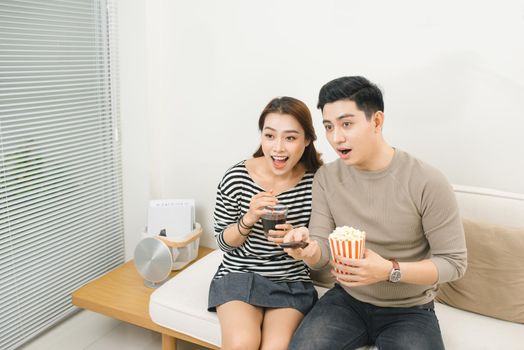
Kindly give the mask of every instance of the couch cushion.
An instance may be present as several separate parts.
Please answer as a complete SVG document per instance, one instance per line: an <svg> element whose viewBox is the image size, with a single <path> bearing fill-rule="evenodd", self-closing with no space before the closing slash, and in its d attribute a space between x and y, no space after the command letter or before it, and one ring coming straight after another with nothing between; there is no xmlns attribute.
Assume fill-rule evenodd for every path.
<svg viewBox="0 0 524 350"><path fill-rule="evenodd" d="M222 252L216 250L183 271L153 292L150 299L149 311L153 322L163 326L215 345L220 346L220 326L216 313L207 312L207 299L209 284L222 258ZM507 322L461 310L445 305L437 303L435 309L441 328L445 345L447 350L500 349L513 349L515 344L524 344L524 324ZM316 287L321 296L327 289ZM372 346L360 349L374 349Z"/></svg>
<svg viewBox="0 0 524 350"><path fill-rule="evenodd" d="M190 266L165 283L151 294L149 307L149 311L152 321L162 326L185 334L214 345L220 346L221 342L220 324L216 313L207 311L207 303L209 286L223 255L221 251L216 250ZM328 290L320 287L316 287L320 297ZM357 350L375 349L372 347L363 347Z"/></svg>
<svg viewBox="0 0 524 350"><path fill-rule="evenodd" d="M464 225L468 255L468 266L465 276L459 280L443 284L440 288L437 298L439 302L465 310L509 321L524 323L524 264L524 229L511 228L464 219Z"/></svg>
<svg viewBox="0 0 524 350"><path fill-rule="evenodd" d="M209 285L222 259L222 254L218 249L190 266L165 283L151 294L149 307L149 311L152 321L160 325L185 334L206 342L219 346L221 342L219 321L215 313L207 311Z"/></svg>
<svg viewBox="0 0 524 350"><path fill-rule="evenodd" d="M439 303L435 303L435 310L441 330L446 350L513 349L520 349L524 343L524 325L522 324L505 321L458 309L450 306Z"/></svg>

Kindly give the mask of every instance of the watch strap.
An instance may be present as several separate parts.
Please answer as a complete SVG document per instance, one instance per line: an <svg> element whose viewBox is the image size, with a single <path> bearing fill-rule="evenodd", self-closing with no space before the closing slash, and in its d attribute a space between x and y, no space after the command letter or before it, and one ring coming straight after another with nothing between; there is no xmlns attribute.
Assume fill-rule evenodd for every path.
<svg viewBox="0 0 524 350"><path fill-rule="evenodd" d="M391 261L393 265L393 269L398 270L400 270L400 267L398 262L395 258L392 258L388 260Z"/></svg>
<svg viewBox="0 0 524 350"><path fill-rule="evenodd" d="M401 273L399 264L397 260L393 258L388 260L392 262L393 267L390 272L388 281L394 283L400 282L401 277Z"/></svg>

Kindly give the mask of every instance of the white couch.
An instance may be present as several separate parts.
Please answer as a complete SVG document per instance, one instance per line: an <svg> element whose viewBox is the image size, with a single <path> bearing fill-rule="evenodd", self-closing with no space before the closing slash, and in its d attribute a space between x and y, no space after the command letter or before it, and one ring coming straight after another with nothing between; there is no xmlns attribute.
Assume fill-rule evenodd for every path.
<svg viewBox="0 0 524 350"><path fill-rule="evenodd" d="M149 309L151 318L155 323L220 347L220 326L216 314L207 311L207 298L209 285L223 254L217 250L197 262L160 287L151 295ZM445 345L447 350L514 349L524 348L524 324L509 322L454 308L440 303L436 303L436 311L440 324ZM524 195L515 194L485 189L462 186L454 186L462 216L491 223L516 227L524 227ZM317 287L320 295L326 292L324 288Z"/></svg>

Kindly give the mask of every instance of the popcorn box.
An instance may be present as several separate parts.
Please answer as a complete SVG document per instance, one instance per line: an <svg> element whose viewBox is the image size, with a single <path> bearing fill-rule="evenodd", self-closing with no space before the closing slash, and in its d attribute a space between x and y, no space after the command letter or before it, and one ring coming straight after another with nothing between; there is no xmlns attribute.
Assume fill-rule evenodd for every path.
<svg viewBox="0 0 524 350"><path fill-rule="evenodd" d="M344 226L342 227L337 227L333 233L329 235L329 243L331 254L334 260L338 256L354 259L360 259L363 257L365 249L365 232L357 230L351 227Z"/></svg>
<svg viewBox="0 0 524 350"><path fill-rule="evenodd" d="M362 258L364 253L365 247L365 239L351 240L342 240L329 238L330 246L331 253L333 257L340 256L348 258L357 259Z"/></svg>

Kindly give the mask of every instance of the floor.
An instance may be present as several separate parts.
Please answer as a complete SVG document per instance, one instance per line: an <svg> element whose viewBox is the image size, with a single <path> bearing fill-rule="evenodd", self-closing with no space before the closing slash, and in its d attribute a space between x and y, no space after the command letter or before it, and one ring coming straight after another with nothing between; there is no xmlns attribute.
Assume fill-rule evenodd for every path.
<svg viewBox="0 0 524 350"><path fill-rule="evenodd" d="M161 339L160 334L86 310L82 310L49 330L19 349L24 350L110 350L118 349L125 350L161 350ZM181 341L177 342L177 350L204 350L205 348Z"/></svg>

